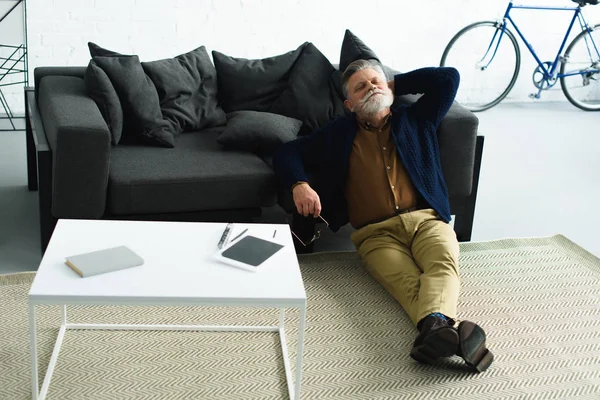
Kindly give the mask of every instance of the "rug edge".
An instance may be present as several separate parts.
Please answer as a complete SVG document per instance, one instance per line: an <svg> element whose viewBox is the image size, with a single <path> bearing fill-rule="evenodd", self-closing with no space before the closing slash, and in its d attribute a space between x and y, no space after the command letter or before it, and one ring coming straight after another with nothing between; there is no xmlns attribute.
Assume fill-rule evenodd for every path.
<svg viewBox="0 0 600 400"><path fill-rule="evenodd" d="M600 273L600 258L596 256L586 249L576 243L565 236L561 234L554 235L552 238L561 249L566 252L571 256L575 258L588 268L592 270L597 273Z"/></svg>
<svg viewBox="0 0 600 400"><path fill-rule="evenodd" d="M4 274L0 275L0 286L18 285L23 284L28 284L32 283L35 277L36 273L35 271L28 271L26 272L20 272L16 273Z"/></svg>

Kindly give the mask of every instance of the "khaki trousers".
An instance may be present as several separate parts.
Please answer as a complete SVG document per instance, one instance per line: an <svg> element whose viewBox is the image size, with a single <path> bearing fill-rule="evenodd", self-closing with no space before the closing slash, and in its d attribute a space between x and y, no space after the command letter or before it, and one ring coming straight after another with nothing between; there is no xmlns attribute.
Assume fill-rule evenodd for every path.
<svg viewBox="0 0 600 400"><path fill-rule="evenodd" d="M392 217L384 221L368 225L353 232L351 238L369 273L400 303L415 325L424 317L435 312L441 313L452 319L456 319L460 282L458 267L459 247L455 232L450 225L440 219L436 211L432 209L422 209Z"/></svg>

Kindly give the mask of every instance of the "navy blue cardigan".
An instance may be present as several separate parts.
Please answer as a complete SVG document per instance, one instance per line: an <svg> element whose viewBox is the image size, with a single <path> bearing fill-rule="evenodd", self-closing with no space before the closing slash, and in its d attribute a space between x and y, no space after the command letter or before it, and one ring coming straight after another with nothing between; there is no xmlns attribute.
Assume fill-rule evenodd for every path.
<svg viewBox="0 0 600 400"><path fill-rule="evenodd" d="M460 80L458 71L450 67L427 67L394 76L395 95L424 93L415 103L409 106L393 104L392 109L391 133L395 142L398 153L416 189L427 203L437 211L442 220L448 223L451 219L447 188L442 174L436 130L439 124L453 103ZM299 181L308 181L307 172L317 179L311 179L312 188L319 194L322 207L322 215L329 223L334 232L349 222L345 190L347 180L348 164L353 142L358 129L355 113L333 120L310 135L302 137L280 146L273 158L273 165L278 185L285 190L290 190L291 186Z"/></svg>

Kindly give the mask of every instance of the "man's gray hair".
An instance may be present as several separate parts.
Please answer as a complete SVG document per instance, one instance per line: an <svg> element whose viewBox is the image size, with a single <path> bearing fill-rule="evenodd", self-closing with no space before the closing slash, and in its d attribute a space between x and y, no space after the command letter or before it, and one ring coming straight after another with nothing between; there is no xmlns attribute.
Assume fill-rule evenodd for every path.
<svg viewBox="0 0 600 400"><path fill-rule="evenodd" d="M380 73L385 80L386 76L380 64L375 60L369 60L359 59L349 64L345 71L343 72L341 80L342 91L345 98L348 99L348 81L353 74L361 70L368 69L373 69Z"/></svg>

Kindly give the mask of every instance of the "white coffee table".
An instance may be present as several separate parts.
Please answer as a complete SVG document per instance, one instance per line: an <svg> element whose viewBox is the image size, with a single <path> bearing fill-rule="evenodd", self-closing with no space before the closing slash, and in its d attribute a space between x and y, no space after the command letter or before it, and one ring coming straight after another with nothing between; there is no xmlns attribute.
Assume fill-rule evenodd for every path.
<svg viewBox="0 0 600 400"><path fill-rule="evenodd" d="M226 223L206 223L82 220L59 220L43 258L29 293L29 315L32 370L32 399L45 399L65 333L70 329L170 330L215 331L279 331L289 392L292 399L300 399L303 345L306 310L306 295L289 227L283 224L235 224L231 238L245 228L249 229L248 233L284 244L286 246L264 263L258 272L251 272L214 261L212 257L218 249L217 245ZM185 306L248 306L280 309L278 325L270 326L170 325L119 325L71 323L67 321L66 308L67 304ZM145 259L145 265L82 279L64 263L64 257L125 244ZM62 322L53 352L40 391L38 381L35 309L36 304L62 304ZM299 308L299 323L295 379L293 383L284 328L284 308ZM272 237L276 229L276 238Z"/></svg>

